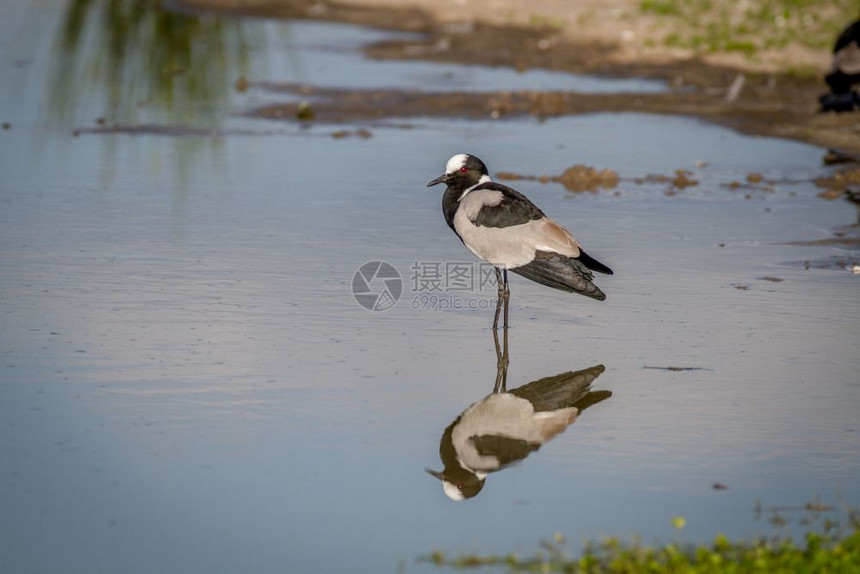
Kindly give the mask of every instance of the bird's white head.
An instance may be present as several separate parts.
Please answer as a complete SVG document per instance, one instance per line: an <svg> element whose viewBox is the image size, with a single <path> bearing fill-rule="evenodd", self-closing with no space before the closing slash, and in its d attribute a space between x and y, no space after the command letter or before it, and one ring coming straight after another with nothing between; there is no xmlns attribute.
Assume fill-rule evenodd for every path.
<svg viewBox="0 0 860 574"><path fill-rule="evenodd" d="M464 493L454 484L450 482L444 481L442 483L443 491L448 498L454 501L461 501L465 499Z"/></svg>
<svg viewBox="0 0 860 574"><path fill-rule="evenodd" d="M469 154L456 154L449 159L446 164L445 169L445 174L451 174L456 172L462 167L466 166L467 161L470 156Z"/></svg>
<svg viewBox="0 0 860 574"><path fill-rule="evenodd" d="M456 154L447 161L444 174L428 183L428 187L441 183L445 183L450 186L457 185L464 188L468 188L481 183L491 181L486 165L478 157L468 154Z"/></svg>

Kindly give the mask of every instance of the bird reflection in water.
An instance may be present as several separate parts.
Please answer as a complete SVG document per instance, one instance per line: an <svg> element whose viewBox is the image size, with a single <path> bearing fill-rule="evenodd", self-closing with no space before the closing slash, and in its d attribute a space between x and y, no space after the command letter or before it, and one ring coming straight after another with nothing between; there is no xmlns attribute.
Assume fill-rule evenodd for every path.
<svg viewBox="0 0 860 574"><path fill-rule="evenodd" d="M612 393L606 390L591 391L592 382L606 369L603 365L596 365L586 369L566 372L534 381L510 391L505 388L509 360L507 345L507 329L503 328L503 341L500 346L498 332L494 328L493 333L497 357L497 372L493 393L469 407L446 428L440 441L440 456L445 468L440 472L427 469L427 472L441 481L444 493L453 500L462 500L476 496L483 488L487 475L519 462L566 429L585 409L610 397Z"/></svg>

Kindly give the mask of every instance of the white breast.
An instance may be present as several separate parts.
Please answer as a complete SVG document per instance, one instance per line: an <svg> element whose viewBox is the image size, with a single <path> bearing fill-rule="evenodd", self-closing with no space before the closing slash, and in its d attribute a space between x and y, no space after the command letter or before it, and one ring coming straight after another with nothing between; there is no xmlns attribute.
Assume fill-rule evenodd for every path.
<svg viewBox="0 0 860 574"><path fill-rule="evenodd" d="M492 471L498 469L498 461L493 457L479 454L472 443L468 439L473 436L492 435L506 437L540 445L562 431L575 420L578 411L575 407L571 407L552 412L535 413L531 404L526 400L507 393L491 395L468 409L452 434L452 439L460 464L473 471Z"/></svg>
<svg viewBox="0 0 860 574"><path fill-rule="evenodd" d="M537 250L556 252L571 257L577 257L580 253L578 243L568 232L547 218L532 220L524 224L500 228L478 226L474 223L481 208L496 206L505 198L501 192L492 190L478 190L467 193L463 198L454 217L454 227L466 246L479 257L497 267L509 269L530 263L534 258Z"/></svg>

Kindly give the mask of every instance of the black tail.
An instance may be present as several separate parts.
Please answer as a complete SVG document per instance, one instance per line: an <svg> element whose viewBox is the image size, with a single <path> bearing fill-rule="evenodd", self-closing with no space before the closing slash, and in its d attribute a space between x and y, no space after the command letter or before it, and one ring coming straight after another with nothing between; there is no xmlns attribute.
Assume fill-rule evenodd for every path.
<svg viewBox="0 0 860 574"><path fill-rule="evenodd" d="M607 391L590 392L592 383L606 368L602 365L598 365L575 372L567 372L534 381L509 392L532 403L536 412L551 411L571 407L577 407L580 411L611 396L611 392Z"/></svg>
<svg viewBox="0 0 860 574"><path fill-rule="evenodd" d="M592 283L593 274L583 262L554 252L538 251L533 261L525 265L511 269L511 271L541 284L567 292L579 293L598 300L603 300L607 297L597 286ZM589 257L589 261L595 261Z"/></svg>
<svg viewBox="0 0 860 574"><path fill-rule="evenodd" d="M585 251L580 248L580 256L576 258L579 261L585 265L588 269L609 275L613 275L612 269L589 256Z"/></svg>

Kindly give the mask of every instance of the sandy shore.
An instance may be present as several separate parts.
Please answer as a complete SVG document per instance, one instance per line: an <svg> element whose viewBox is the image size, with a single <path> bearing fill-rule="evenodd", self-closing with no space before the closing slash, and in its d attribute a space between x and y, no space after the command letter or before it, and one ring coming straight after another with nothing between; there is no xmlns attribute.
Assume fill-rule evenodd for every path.
<svg viewBox="0 0 860 574"><path fill-rule="evenodd" d="M415 41L391 42L369 47L368 53L377 58L413 59L509 66L519 69L538 68L622 77L643 77L661 79L680 89L667 94L630 97L570 96L573 105L541 106L541 115L583 113L603 110L685 114L700 117L749 133L790 138L860 154L860 114L819 114L817 97L827 89L822 79L829 62L828 49L813 50L794 46L776 53L759 53L753 60L734 53L697 56L686 50L668 48L653 40L664 33L666 23L654 16L640 13L638 0L533 0L525 4L504 0L340 0L335 4L304 0L184 0L184 4L195 10L248 14L271 17L314 19L349 22L393 29L424 32L425 38ZM492 112L485 106L473 105L466 115ZM785 70L800 68L813 72L798 75ZM499 94L487 94L497 102Z"/></svg>

